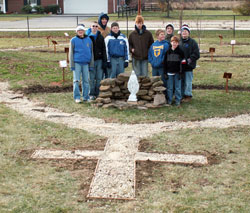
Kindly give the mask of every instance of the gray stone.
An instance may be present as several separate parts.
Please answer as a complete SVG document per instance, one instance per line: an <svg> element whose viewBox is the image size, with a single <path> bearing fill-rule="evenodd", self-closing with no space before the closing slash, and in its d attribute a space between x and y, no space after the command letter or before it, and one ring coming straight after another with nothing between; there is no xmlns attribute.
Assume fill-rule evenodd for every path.
<svg viewBox="0 0 250 213"><path fill-rule="evenodd" d="M142 82L141 87L151 87L152 86L152 82L148 82L147 83L143 83Z"/></svg>
<svg viewBox="0 0 250 213"><path fill-rule="evenodd" d="M120 90L119 86L116 86L110 90L115 93L116 92L120 92Z"/></svg>
<svg viewBox="0 0 250 213"><path fill-rule="evenodd" d="M166 99L164 94L157 94L154 96L154 100L153 105L158 106L165 104L166 104Z"/></svg>
<svg viewBox="0 0 250 213"><path fill-rule="evenodd" d="M115 80L115 79L108 78L103 80L102 80L100 84L104 86L109 86L107 85L114 86L115 86L116 81Z"/></svg>
<svg viewBox="0 0 250 213"><path fill-rule="evenodd" d="M144 96L140 96L140 99L150 101L153 99L151 96L145 95Z"/></svg>
<svg viewBox="0 0 250 213"><path fill-rule="evenodd" d="M119 84L119 86L124 84L124 82L119 80L119 79L116 78L115 81L118 86Z"/></svg>
<svg viewBox="0 0 250 213"><path fill-rule="evenodd" d="M105 92L109 90L110 90L111 86L109 85L105 86L101 85L99 90L103 92Z"/></svg>
<svg viewBox="0 0 250 213"><path fill-rule="evenodd" d="M102 102L103 104L107 104L111 103L111 99L109 98L104 98Z"/></svg>
<svg viewBox="0 0 250 213"><path fill-rule="evenodd" d="M151 81L149 77L146 77L142 79L141 82L143 84L147 83L151 83Z"/></svg>
<svg viewBox="0 0 250 213"><path fill-rule="evenodd" d="M101 107L104 108L116 108L115 104L111 103L107 104L105 104Z"/></svg>
<svg viewBox="0 0 250 213"><path fill-rule="evenodd" d="M119 81L128 82L130 75L129 73L122 73L118 75L117 78Z"/></svg>
<svg viewBox="0 0 250 213"><path fill-rule="evenodd" d="M161 80L159 81L158 81L154 83L153 83L152 87L158 87L163 85L163 81Z"/></svg>
<svg viewBox="0 0 250 213"><path fill-rule="evenodd" d="M110 91L106 91L108 92L100 92L99 97L103 98L107 98L112 96L112 92Z"/></svg>
<svg viewBox="0 0 250 213"><path fill-rule="evenodd" d="M153 96L155 94L155 90L154 92L151 88L148 92L148 93L149 96Z"/></svg>
<svg viewBox="0 0 250 213"><path fill-rule="evenodd" d="M148 94L148 90L139 90L137 94L137 96L143 96Z"/></svg>
<svg viewBox="0 0 250 213"><path fill-rule="evenodd" d="M161 80L161 76L154 76L150 78L151 82L154 83Z"/></svg>
<svg viewBox="0 0 250 213"><path fill-rule="evenodd" d="M156 87L152 89L156 92L162 92L166 90L166 88L162 86L158 87Z"/></svg>

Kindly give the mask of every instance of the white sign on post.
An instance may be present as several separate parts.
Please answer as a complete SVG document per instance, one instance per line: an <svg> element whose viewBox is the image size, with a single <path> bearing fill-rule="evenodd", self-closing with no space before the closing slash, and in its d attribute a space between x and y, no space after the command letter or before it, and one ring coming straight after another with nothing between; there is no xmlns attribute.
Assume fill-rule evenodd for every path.
<svg viewBox="0 0 250 213"><path fill-rule="evenodd" d="M231 45L235 45L236 44L236 40L231 40Z"/></svg>
<svg viewBox="0 0 250 213"><path fill-rule="evenodd" d="M59 61L59 66L63 68L66 68L67 66L67 61L65 60L61 61Z"/></svg>
<svg viewBox="0 0 250 213"><path fill-rule="evenodd" d="M64 33L65 36L68 37L69 37L69 34L68 33Z"/></svg>

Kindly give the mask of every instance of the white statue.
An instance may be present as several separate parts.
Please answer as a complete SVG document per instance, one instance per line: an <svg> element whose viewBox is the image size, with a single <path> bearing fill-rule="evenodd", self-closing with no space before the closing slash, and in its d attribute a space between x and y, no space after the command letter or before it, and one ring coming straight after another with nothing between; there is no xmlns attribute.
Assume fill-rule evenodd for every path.
<svg viewBox="0 0 250 213"><path fill-rule="evenodd" d="M131 102L135 102L137 101L137 97L136 94L139 90L139 84L137 78L137 77L134 71L132 71L132 72L129 79L128 84L128 89L130 93L130 95L128 101Z"/></svg>

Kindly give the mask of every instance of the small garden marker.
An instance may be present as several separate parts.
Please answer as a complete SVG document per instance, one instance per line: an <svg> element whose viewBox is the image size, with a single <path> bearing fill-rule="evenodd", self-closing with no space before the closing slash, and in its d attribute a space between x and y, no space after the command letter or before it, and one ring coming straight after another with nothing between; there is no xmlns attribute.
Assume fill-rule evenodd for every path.
<svg viewBox="0 0 250 213"><path fill-rule="evenodd" d="M228 94L228 79L231 79L232 77L232 73L229 73L225 72L223 76L223 78L226 78L226 91Z"/></svg>
<svg viewBox="0 0 250 213"><path fill-rule="evenodd" d="M223 36L221 35L219 35L220 41L220 45L222 45Z"/></svg>
<svg viewBox="0 0 250 213"><path fill-rule="evenodd" d="M215 48L209 48L209 50L211 57L211 61L213 61L213 55L215 52Z"/></svg>
<svg viewBox="0 0 250 213"><path fill-rule="evenodd" d="M54 53L56 53L56 46L58 43L54 40L52 40L52 42L54 46Z"/></svg>
<svg viewBox="0 0 250 213"><path fill-rule="evenodd" d="M234 54L234 45L236 44L236 40L231 40L232 50L232 54Z"/></svg>

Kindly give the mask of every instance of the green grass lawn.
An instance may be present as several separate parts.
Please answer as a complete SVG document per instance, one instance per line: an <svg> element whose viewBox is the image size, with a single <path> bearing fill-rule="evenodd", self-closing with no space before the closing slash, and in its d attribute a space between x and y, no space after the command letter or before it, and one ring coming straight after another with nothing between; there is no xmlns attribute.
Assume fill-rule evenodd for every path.
<svg viewBox="0 0 250 213"><path fill-rule="evenodd" d="M78 161L30 160L30 155L34 149L62 149L66 150L83 149L103 149L107 139L81 130L68 128L63 125L38 120L24 116L10 109L0 102L0 212L13 212L42 213L53 212L57 213L86 212L140 212L144 213L159 212L250 212L249 175L250 167L249 142L250 126L240 126L223 129L209 128L186 129L164 132L141 140L139 150L144 152L197 153L208 156L210 164L206 166L191 166L146 162L137 162L136 169L136 199L131 201L103 200L87 200L86 197L97 161ZM42 101L45 105L55 107L66 112L102 118L108 122L133 123L140 123L166 121L186 121L201 120L213 117L229 117L250 112L250 85L249 58L244 57L249 54L249 32L236 32L236 42L244 44L235 46L234 58L232 57L230 41L232 37L232 32L224 31L209 31L202 34L200 47L203 52L194 73L193 85L198 86L215 86L223 89L194 89L192 102L182 104L181 109L173 106L156 109L141 110L133 109L124 110L112 109L103 109L91 106L91 104L77 104L73 102L72 92L56 93L34 93L27 96L32 100ZM9 81L11 89L23 91L33 86L51 87L52 82L62 81L62 69L58 66L58 61L67 59L63 48L68 45L61 31L50 33L60 43L55 54L53 46L47 47L46 33L34 33L35 37L25 38L25 34L15 32L16 39L3 37L0 41L0 49L34 46L44 46L39 48L25 49L18 51L0 51L0 81ZM224 72L229 72L233 74L229 82L229 94L224 91L225 81L222 77ZM64 86L72 86L72 73L66 68L66 82ZM213 63L208 52L210 47L216 47ZM218 37L219 33L223 33L224 38L222 47ZM192 30L192 34L198 42L198 33ZM131 72L131 64L125 71ZM243 91L232 89L239 86Z"/></svg>
<svg viewBox="0 0 250 213"><path fill-rule="evenodd" d="M44 213L51 212L125 212L242 212L249 212L250 208L249 201L249 171L250 167L249 146L249 127L233 127L225 129L203 128L178 130L159 134L141 141L140 151L149 152L188 153L198 153L208 156L210 160L210 164L206 166L189 166L147 162L138 162L136 166L136 199L131 201L103 200L86 200L86 195L96 164L92 161L66 161L44 160L33 160L29 159L32 150L40 148L47 149L63 149L71 150L77 148L85 149L92 146L98 146L102 148L104 143L100 143L100 138L82 130L70 129L62 125L41 121L26 117L0 104L0 212L23 212L27 213L38 212Z"/></svg>

